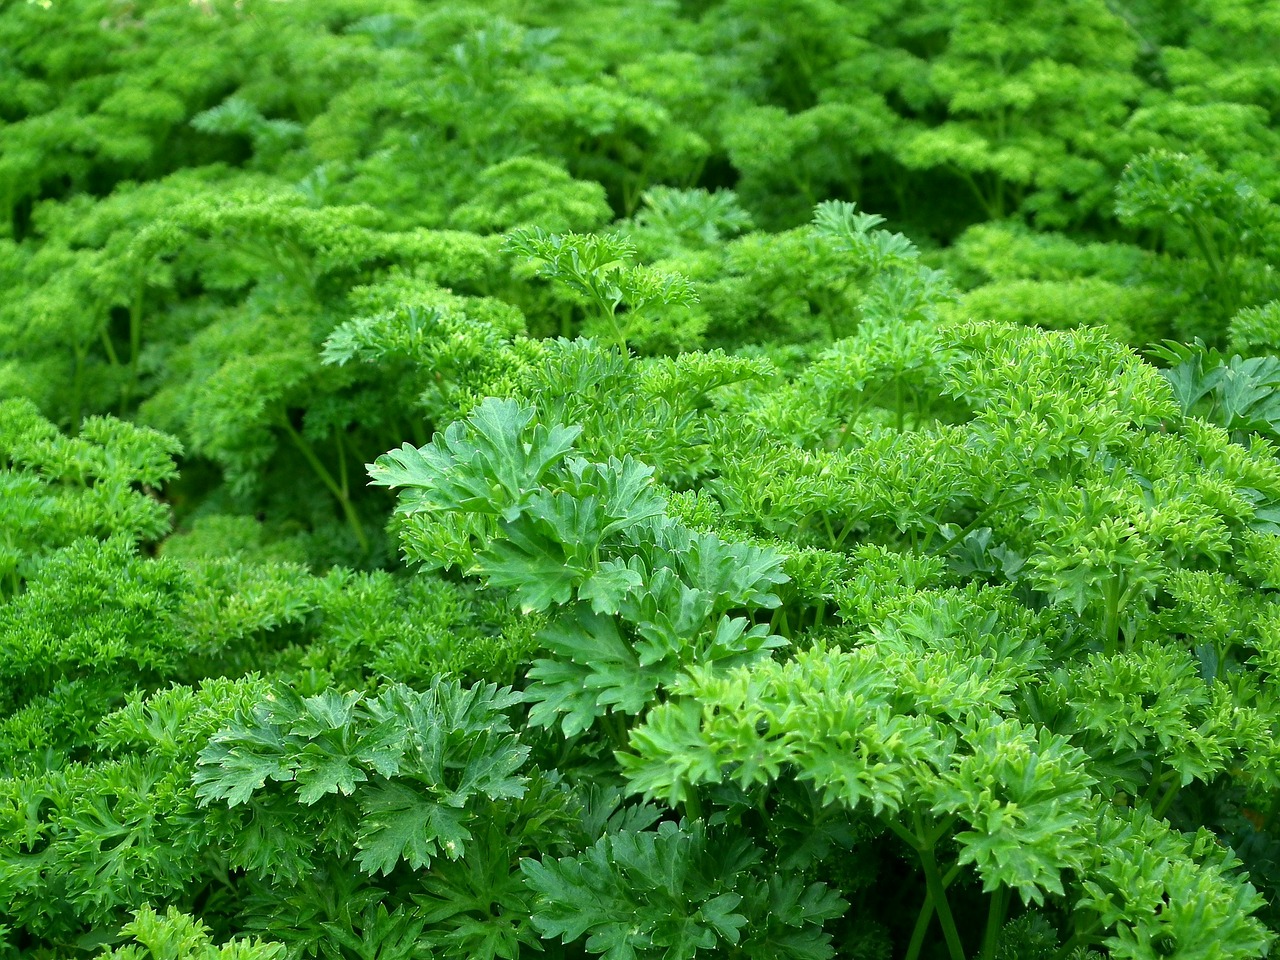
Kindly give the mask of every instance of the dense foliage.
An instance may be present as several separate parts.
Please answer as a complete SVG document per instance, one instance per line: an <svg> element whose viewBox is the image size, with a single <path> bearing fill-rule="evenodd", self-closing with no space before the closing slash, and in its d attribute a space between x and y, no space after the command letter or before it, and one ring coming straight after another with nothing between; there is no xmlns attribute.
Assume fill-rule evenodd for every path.
<svg viewBox="0 0 1280 960"><path fill-rule="evenodd" d="M0 0L0 960L389 960L604 957L608 960L1248 960L1269 955L1280 932L1280 64L1280 7L1270 0L646 0L456 3L383 0Z"/></svg>

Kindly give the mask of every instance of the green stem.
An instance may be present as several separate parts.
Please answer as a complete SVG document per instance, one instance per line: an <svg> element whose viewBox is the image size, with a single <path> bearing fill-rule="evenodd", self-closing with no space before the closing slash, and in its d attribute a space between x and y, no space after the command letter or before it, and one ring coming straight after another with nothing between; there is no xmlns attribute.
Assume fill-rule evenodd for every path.
<svg viewBox="0 0 1280 960"><path fill-rule="evenodd" d="M626 338L622 326L618 322L616 312L611 312L609 316L614 333L615 340L621 352L625 357L628 352L628 348Z"/></svg>
<svg viewBox="0 0 1280 960"><path fill-rule="evenodd" d="M703 814L701 801L696 788L691 785L683 802L683 814L686 819L693 820L702 819Z"/></svg>
<svg viewBox="0 0 1280 960"><path fill-rule="evenodd" d="M72 395L71 404L70 433L75 436L79 431L83 409L83 389L85 350L82 346L77 345L72 347L73 357Z"/></svg>
<svg viewBox="0 0 1280 960"><path fill-rule="evenodd" d="M952 814L937 823L934 827L926 836L926 842L928 846L933 847L949 832L958 818L957 815ZM944 886L949 885L949 881L945 881Z"/></svg>
<svg viewBox="0 0 1280 960"><path fill-rule="evenodd" d="M119 359L110 338L109 333L104 326L100 331L100 340L109 363L114 367L119 366Z"/></svg>
<svg viewBox="0 0 1280 960"><path fill-rule="evenodd" d="M317 476L339 503L344 515L358 542L362 551L366 554L370 551L370 544L354 506L341 487L321 461L309 443L292 426L283 415L278 421Z"/></svg>
<svg viewBox="0 0 1280 960"><path fill-rule="evenodd" d="M933 918L934 908L932 897L926 893L903 960L918 960L924 945L925 938Z"/></svg>
<svg viewBox="0 0 1280 960"><path fill-rule="evenodd" d="M139 377L139 361L141 349L141 329L145 290L145 279L140 276L134 292L134 297L129 310L130 366L130 377L125 389L124 401L127 407L137 389Z"/></svg>
<svg viewBox="0 0 1280 960"><path fill-rule="evenodd" d="M995 512L1005 508L1028 502L1031 498L1025 494L1009 499L1001 498L983 508L970 523L958 531L952 542L958 542L964 539L967 535L985 524Z"/></svg>
<svg viewBox="0 0 1280 960"><path fill-rule="evenodd" d="M921 950L933 916L934 908L932 897L927 893L916 921L904 960L917 960ZM955 863L942 879L942 886L944 890L950 887L961 871L960 863Z"/></svg>
<svg viewBox="0 0 1280 960"><path fill-rule="evenodd" d="M1063 944L1055 954L1053 960L1065 960L1078 948L1094 942L1093 934L1099 925L1096 920L1089 927L1083 930L1079 930Z"/></svg>
<svg viewBox="0 0 1280 960"><path fill-rule="evenodd" d="M1010 890L1006 887L1000 886L990 894L989 903L989 910L981 956L982 960L995 960L996 950L1008 905Z"/></svg>
<svg viewBox="0 0 1280 960"><path fill-rule="evenodd" d="M1169 788L1159 803L1153 810L1153 816L1158 819L1164 818L1180 791L1181 787L1179 783L1175 782Z"/></svg>
<svg viewBox="0 0 1280 960"><path fill-rule="evenodd" d="M889 820L885 822L893 834L894 833L915 851L919 852L924 845L925 841L919 836L900 823L895 820Z"/></svg>
<svg viewBox="0 0 1280 960"><path fill-rule="evenodd" d="M933 846L919 850L919 855L925 877L927 889L934 904L951 960L965 960L965 955L958 931L946 897L943 879L938 867Z"/></svg>
<svg viewBox="0 0 1280 960"><path fill-rule="evenodd" d="M135 296L130 308L130 342L131 352L130 356L131 362L136 368L139 358L141 347L141 325L145 293L145 279L140 277L135 290Z"/></svg>
<svg viewBox="0 0 1280 960"><path fill-rule="evenodd" d="M945 893L946 883L939 869L935 853L935 845L954 819L954 816L931 830L926 830L921 814L917 811L913 815L915 831L910 831L893 821L889 822L890 828L916 849L920 860L929 896L933 903L947 946L950 960L965 960L964 949Z"/></svg>
<svg viewBox="0 0 1280 960"><path fill-rule="evenodd" d="M837 449L842 450L852 450L858 436L853 429L854 425L861 416L865 405L860 396L857 400L851 401L845 413L845 431Z"/></svg>
<svg viewBox="0 0 1280 960"><path fill-rule="evenodd" d="M615 342L625 356L627 352L626 340L621 326L618 322L616 312L617 306L609 303L597 293L593 291L592 296L603 318L607 320L612 330Z"/></svg>
<svg viewBox="0 0 1280 960"><path fill-rule="evenodd" d="M628 731L626 723L621 715L613 712L602 715L601 721L606 731L619 749L625 749L628 745Z"/></svg>
<svg viewBox="0 0 1280 960"><path fill-rule="evenodd" d="M1224 273L1222 265L1215 246L1199 220L1192 218L1190 222L1193 236L1197 245L1209 266L1215 279L1221 279Z"/></svg>
<svg viewBox="0 0 1280 960"><path fill-rule="evenodd" d="M922 542L920 548L923 553L927 553L931 550L934 539L939 530L939 524L935 518L930 518L935 521L929 526Z"/></svg>
<svg viewBox="0 0 1280 960"><path fill-rule="evenodd" d="M945 165L968 185L975 197L986 214L986 218L992 220L1002 219L1001 213L990 201L973 176L966 170L953 163Z"/></svg>
<svg viewBox="0 0 1280 960"><path fill-rule="evenodd" d="M1153 772L1148 787L1143 796L1154 807L1156 802L1155 798L1159 793L1163 785L1164 777L1162 772Z"/></svg>
<svg viewBox="0 0 1280 960"><path fill-rule="evenodd" d="M825 512L821 514L823 523L828 536L834 545L837 539L829 517Z"/></svg>
<svg viewBox="0 0 1280 960"><path fill-rule="evenodd" d="M1119 627L1121 596L1120 574L1116 573L1103 581L1103 596L1104 608L1101 629L1106 652L1110 654L1118 652L1119 644Z"/></svg>
<svg viewBox="0 0 1280 960"><path fill-rule="evenodd" d="M342 430L338 430L335 434L335 440L338 453L339 467L339 484L343 499L349 499L349 481L347 460Z"/></svg>
<svg viewBox="0 0 1280 960"><path fill-rule="evenodd" d="M769 823L768 802L772 785L772 781L766 781L761 787L757 788L757 797L755 807L761 818L764 823Z"/></svg>

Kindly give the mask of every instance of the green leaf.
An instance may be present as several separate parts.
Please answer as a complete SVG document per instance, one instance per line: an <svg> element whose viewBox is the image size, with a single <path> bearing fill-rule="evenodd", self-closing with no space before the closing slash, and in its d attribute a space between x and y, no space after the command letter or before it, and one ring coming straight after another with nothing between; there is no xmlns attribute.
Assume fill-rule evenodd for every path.
<svg viewBox="0 0 1280 960"><path fill-rule="evenodd" d="M465 842L471 839L471 833L462 825L465 814L430 801L412 787L393 782L377 785L361 795L362 820L357 838L359 850L356 860L364 872L390 874L402 859L415 871L430 866L432 859L442 852L451 860L463 855Z"/></svg>
<svg viewBox="0 0 1280 960"><path fill-rule="evenodd" d="M578 590L579 599L590 603L594 613L607 615L617 613L620 605L629 593L643 587L644 578L640 570L619 560L605 560L589 579L582 583ZM638 559L633 559L632 564L638 563Z"/></svg>
<svg viewBox="0 0 1280 960"><path fill-rule="evenodd" d="M521 861L521 869L538 899L532 919L541 935L570 943L586 938L585 948L613 960L628 958L689 960L700 953L741 945L751 956L823 960L833 954L820 924L839 914L845 904L819 884L807 891L795 878L774 877L767 883L755 878L752 869L760 854L747 841L708 836L702 823L678 825L667 820L654 831L609 834L577 857ZM778 937L779 927L799 927L795 938ZM770 908L786 907L771 916ZM769 955L766 943L776 951Z"/></svg>

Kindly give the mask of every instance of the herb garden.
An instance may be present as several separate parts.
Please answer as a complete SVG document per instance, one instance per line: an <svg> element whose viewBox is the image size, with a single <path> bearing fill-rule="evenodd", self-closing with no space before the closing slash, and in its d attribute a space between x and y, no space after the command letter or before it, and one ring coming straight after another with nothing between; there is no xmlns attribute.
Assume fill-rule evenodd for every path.
<svg viewBox="0 0 1280 960"><path fill-rule="evenodd" d="M1280 12L1272 0L0 0L0 960L1249 960L1270 955L1280 930Z"/></svg>

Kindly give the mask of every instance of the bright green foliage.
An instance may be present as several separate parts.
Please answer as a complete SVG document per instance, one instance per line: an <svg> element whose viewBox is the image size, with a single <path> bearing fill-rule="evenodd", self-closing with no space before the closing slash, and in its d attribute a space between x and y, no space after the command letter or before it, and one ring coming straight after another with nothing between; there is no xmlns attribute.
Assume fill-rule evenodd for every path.
<svg viewBox="0 0 1280 960"><path fill-rule="evenodd" d="M909 169L934 169L948 172L956 185L968 189L989 219L1000 219L1014 212L1033 214L1041 223L1054 226L1073 222L1105 201L1106 171L1128 152L1121 124L1145 90L1134 69L1140 47L1124 14L1100 0L1089 0L1067 6L1020 5L993 11L984 3L960 0L942 5L934 14L908 20L906 26L919 40L942 47L928 55L926 88L912 105L924 118L935 103L945 110L943 123L919 119L906 127L912 132L895 146L896 159ZM1081 114L1092 118L1088 125L1078 122ZM946 30L943 38L928 37Z"/></svg>
<svg viewBox="0 0 1280 960"><path fill-rule="evenodd" d="M1275 441L1280 438L1280 413L1275 394L1276 388L1280 383L1280 359L1270 355L1245 358L1236 353L1228 357L1197 342L1189 346L1168 342L1157 352L1169 365L1165 373L1184 412L1197 415L1230 431L1238 438L1256 435Z"/></svg>
<svg viewBox="0 0 1280 960"><path fill-rule="evenodd" d="M625 351L629 339L647 339L646 322L654 310L692 304L698 301L693 288L685 278L632 264L636 250L628 241L615 236L591 234L548 235L537 229L531 231L516 231L507 238L504 249L538 262L538 275L562 283L586 301L589 320L583 331L589 335L596 329L608 335Z"/></svg>
<svg viewBox="0 0 1280 960"><path fill-rule="evenodd" d="M1280 242L1276 238L1280 220L1280 208L1240 176L1213 169L1202 159L1168 151L1154 151L1136 158L1126 169L1117 186L1116 212L1123 223L1155 232L1167 256L1178 257L1156 276L1170 276L1174 270L1186 291L1183 308L1193 316L1180 318L1175 328L1181 340L1197 337L1221 340L1221 322L1241 309L1275 298L1280 291L1272 264L1280 258Z"/></svg>
<svg viewBox="0 0 1280 960"><path fill-rule="evenodd" d="M546 161L531 157L514 157L488 167L478 175L475 194L451 213L449 220L450 227L479 233L498 232L513 228L531 228L558 232L595 229L604 225L612 217L603 190L596 182L575 180L562 168Z"/></svg>
<svg viewBox="0 0 1280 960"><path fill-rule="evenodd" d="M1087 325L1103 327L1118 340L1138 345L1152 341L1171 328L1180 309L1169 288L1156 282L1158 259L1154 254L1128 243L1075 242L1067 235L1030 230L1012 222L979 224L967 230L947 252L947 262L970 289L964 296L964 307L970 314L989 320L1038 325L1050 329L1068 329Z"/></svg>
<svg viewBox="0 0 1280 960"><path fill-rule="evenodd" d="M740 840L717 844L700 824L686 825L666 821L655 831L620 831L602 839L577 858L525 860L521 867L538 898L532 919L541 935L569 942L585 937L587 950L613 960L654 957L666 960L685 960L705 951L736 949L742 957L778 957L823 960L833 953L819 925L841 913L845 903L818 883L806 889L787 889L781 878L748 879L755 858L748 844Z"/></svg>
<svg viewBox="0 0 1280 960"><path fill-rule="evenodd" d="M534 412L511 401L485 401L465 423L457 423L420 450L407 445L386 455L370 468L375 484L407 488L398 511L411 521L404 534L410 554L437 566L458 564L485 578L490 587L508 587L526 612L561 608L539 637L556 658L537 661L528 676L537 681L527 694L537 705L529 718L536 724L549 724L559 715L566 736L582 731L604 713L641 713L683 664L745 662L783 643L763 626L729 615L729 610L776 606L780 602L770 589L785 580L776 553L689 531L667 517L663 498L652 488L651 470L628 458L600 464L567 457L579 431L558 425L530 427ZM412 524L417 517L445 529L439 534ZM622 623L635 632L634 651L618 629ZM449 552L432 551L449 537ZM473 537L487 542L483 550L474 549Z"/></svg>
<svg viewBox="0 0 1280 960"><path fill-rule="evenodd" d="M911 831L923 812L962 817L972 828L957 834L961 863L974 862L989 891L1002 885L1020 891L1025 901L1042 901L1045 891L1062 895L1062 870L1081 868L1085 842L1080 834L1089 817L1087 801L1092 778L1080 768L1085 755L1042 731L1038 737L1015 721L997 721L984 714L984 702L999 704L1000 690L972 691L968 707L955 694L945 711L957 720L974 717L960 744L936 725L929 702L912 702L895 674L912 666L891 657L887 669L872 648L846 654L815 647L789 663L715 679L698 669L676 691L687 696L660 706L630 740L638 755L620 757L633 788L677 802L699 783L718 782L728 773L743 789L769 783L786 774L811 783L825 805L838 804L852 811L864 804L902 831Z"/></svg>
<svg viewBox="0 0 1280 960"><path fill-rule="evenodd" d="M634 226L629 234L642 251L650 251L657 256L670 256L681 250L698 250L711 248L724 240L750 229L753 225L750 215L741 207L733 191L682 190L658 186L645 192L642 198L644 206L633 218Z"/></svg>
<svg viewBox="0 0 1280 960"><path fill-rule="evenodd" d="M1116 182L1115 210L1121 223L1137 231L1143 249L1128 242L1082 244L1008 225L976 225L961 238L956 250L966 268L976 269L981 285L966 298L968 307L983 317L1037 323L1052 329L1089 323L1107 326L1115 335L1139 347L1167 335L1186 341L1197 337L1220 347L1233 335L1242 349L1253 353L1267 344L1265 305L1278 295L1274 264L1280 254L1274 238L1279 214L1271 198L1245 177L1203 157L1157 148L1130 161ZM1257 347L1231 331L1237 322L1254 325Z"/></svg>
<svg viewBox="0 0 1280 960"><path fill-rule="evenodd" d="M344 385L343 393L311 406L310 423L320 424L326 416L334 421L330 426L345 430L382 423L412 429L411 422L404 422L406 411L417 407L431 422L459 411L472 395L497 392L521 368L520 359L508 342L523 331L524 319L516 308L496 299L458 296L433 283L405 274L394 274L382 282L353 290L350 299L364 313L337 326L324 341L321 358L329 366L365 365L356 384ZM349 397L357 386L368 392L366 397Z"/></svg>
<svg viewBox="0 0 1280 960"><path fill-rule="evenodd" d="M190 777L196 751L238 707L251 703L263 693L263 682L251 677L237 681L211 680L197 691L179 686L142 702L137 700L103 722L101 746L118 754L99 763L72 765L64 770L3 779L0 803L6 828L0 855L0 889L11 928L58 943L70 943L84 937L90 948L112 939L128 913L154 900L171 898L190 885L209 831L188 821L195 799ZM19 942L8 938L1 948L14 955Z"/></svg>
<svg viewBox="0 0 1280 960"><path fill-rule="evenodd" d="M533 407L544 421L582 425L574 444L590 459L598 461L639 457L654 470L655 478L666 485L687 489L715 468L710 441L719 429L730 429L736 418L725 407L734 393L770 382L777 370L768 360L729 355L719 351L683 354L669 358L639 360L589 340L540 342L535 353L523 359L519 375L497 386L494 393Z"/></svg>
<svg viewBox="0 0 1280 960"><path fill-rule="evenodd" d="M0 402L0 487L4 492L0 513L0 597L16 592L43 554L83 537L120 537L137 543L157 540L170 530L170 512L155 494L177 474L174 458L183 449L173 438L114 419L97 417L85 423L78 437L65 437L25 399Z"/></svg>
<svg viewBox="0 0 1280 960"><path fill-rule="evenodd" d="M121 934L135 941L136 945L123 946L101 954L102 960L282 960L287 955L284 945L247 940L235 941L219 946L209 938L208 929L199 921L170 907L162 917L148 906L138 911L134 920L121 928Z"/></svg>
<svg viewBox="0 0 1280 960"><path fill-rule="evenodd" d="M1230 955L1243 956L1267 955L1269 944L1257 928L1239 919L1260 904L1252 885L1224 883L1224 873L1233 867L1233 856L1204 831L1192 836L1180 835L1142 811L1127 813L1102 812L1098 819L1098 852L1091 878L1083 882L1080 908L1097 914L1102 926L1129 916L1105 942L1112 956L1135 958L1165 955L1206 958Z"/></svg>
<svg viewBox="0 0 1280 960"><path fill-rule="evenodd" d="M215 738L201 753L196 779L201 804L224 799L231 808L250 802L269 782L293 784L286 796L310 808L326 797L351 798L359 817L339 806L325 832L330 842L358 847L357 863L364 872L390 874L401 860L418 870L441 856L455 860L464 855L479 798L506 800L524 795L524 779L516 774L528 755L498 711L516 702L511 692L489 685L464 690L458 683L435 682L423 694L396 685L374 699L331 691L305 699L283 686ZM266 833L255 840L260 823L243 838L238 860L278 875L288 862L274 862L276 839ZM286 804L260 805L255 819L289 817ZM358 823L353 838L342 834Z"/></svg>
<svg viewBox="0 0 1280 960"><path fill-rule="evenodd" d="M57 765L56 759L79 755L92 744L94 723L136 689L153 689L166 680L187 681L227 670L234 674L274 658L272 634L300 621L314 608L316 588L298 568L253 568L231 561L192 569L173 561L153 561L137 556L127 541L114 537L104 542L81 540L47 558L30 579L24 592L0 608L0 675L6 683L0 732L5 767L36 763Z"/></svg>
<svg viewBox="0 0 1280 960"><path fill-rule="evenodd" d="M1280 338L1280 300L1271 300L1264 304L1243 309L1231 318L1229 325L1229 350L1250 355L1259 353L1276 354Z"/></svg>
<svg viewBox="0 0 1280 960"><path fill-rule="evenodd" d="M253 103L233 95L217 106L204 111L191 118L190 126L203 133L243 137L251 143L256 161L267 166L301 138L302 128L296 121L266 118Z"/></svg>
<svg viewBox="0 0 1280 960"><path fill-rule="evenodd" d="M533 637L540 624L539 618L522 616L499 598L483 597L473 588L432 577L416 577L409 581L383 572L359 574L335 568L318 587L320 621L315 630L315 641L301 657L300 669L319 671L341 687L361 687L371 683L371 676L414 686L426 686L436 674L449 674L472 680L512 682L537 647Z"/></svg>
<svg viewBox="0 0 1280 960"><path fill-rule="evenodd" d="M1280 18L1267 0L1072 0L1065 2L734 0L421 3L417 0L12 0L0 16L0 821L0 959L263 957L317 960L740 958L815 960L1251 960L1271 954L1280 925L1280 330L1276 202L1280 202Z"/></svg>

